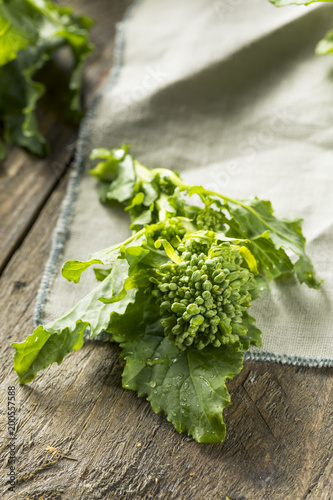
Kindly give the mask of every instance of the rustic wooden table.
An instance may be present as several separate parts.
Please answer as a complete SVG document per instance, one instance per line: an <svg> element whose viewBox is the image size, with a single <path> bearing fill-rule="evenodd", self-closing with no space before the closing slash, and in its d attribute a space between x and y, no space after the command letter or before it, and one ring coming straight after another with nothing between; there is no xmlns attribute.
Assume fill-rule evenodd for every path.
<svg viewBox="0 0 333 500"><path fill-rule="evenodd" d="M1 379L1 497L30 500L65 499L173 499L242 500L333 499L332 460L332 370L303 368L272 363L247 362L241 374L228 384L233 401L224 413L228 431L226 440L221 445L203 445L175 432L163 415L154 415L148 402L121 388L121 369L118 363L119 350L115 345L90 342L76 353L67 357L60 367L54 365L27 386L19 386L12 368L12 341L22 340L33 330L33 314L37 290L50 249L52 234L66 189L77 138L77 129L65 124L59 116L54 91L53 65L49 65L42 77L49 80L49 91L38 109L43 128L51 146L51 156L46 159L38 159L17 148L12 147L0 168L1 205L0 280L2 362ZM91 34L96 47L85 70L84 100L86 108L112 65L115 26L132 0L75 0L70 3L77 9L95 18L97 22ZM7 492L8 454L7 412L6 408L7 386L16 385L18 418L17 445L17 484L15 494ZM62 84L58 75L56 85Z"/></svg>

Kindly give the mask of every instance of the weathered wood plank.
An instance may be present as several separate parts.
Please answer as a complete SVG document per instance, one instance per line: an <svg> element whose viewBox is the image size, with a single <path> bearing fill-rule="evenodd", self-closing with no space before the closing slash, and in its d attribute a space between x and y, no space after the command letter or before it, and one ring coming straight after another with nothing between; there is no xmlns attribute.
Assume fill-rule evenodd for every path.
<svg viewBox="0 0 333 500"><path fill-rule="evenodd" d="M3 163L1 169L0 198L0 216L1 220L0 241L0 272L2 272L7 263L26 235L48 197L57 184L59 178L65 170L71 154L67 148L75 141L76 137L75 131L66 126L60 127L53 122L50 132L55 136L53 145L58 144L58 150L52 154L48 160L36 158L22 150L12 147Z"/></svg>
<svg viewBox="0 0 333 500"><path fill-rule="evenodd" d="M39 120L41 124L41 129L50 144L51 153L49 157L45 159L38 158L17 147L11 147L6 158L0 165L0 274L23 240L49 196L68 166L74 150L77 137L77 127L64 122L63 113L59 112L63 97L66 93L69 68L56 70L52 64L48 64L41 76L42 80L47 86L47 91L38 109ZM85 13L94 18L96 22L91 35L92 40L95 45L95 50L88 60L85 72L83 100L87 108L98 88L108 72L112 63L116 22L120 20L131 0L119 1L100 0L92 2L75 0L69 3L79 12Z"/></svg>
<svg viewBox="0 0 333 500"><path fill-rule="evenodd" d="M16 384L19 419L17 456L18 482L15 498L35 500L68 498L99 499L109 498L190 499L223 499L228 496L231 500L274 499L330 499L332 480L330 475L332 430L330 422L332 382L329 369L308 369L269 363L247 363L239 376L229 383L233 402L224 414L229 431L225 442L219 445L199 445L189 438L177 434L162 415L154 415L148 402L121 388L121 367L118 359L119 347L109 344L89 343L79 351L67 357L61 366L54 365L39 375L29 386L19 387L11 367L11 350L8 346L12 340L23 340L32 329L33 307L43 267L48 255L51 233L55 224L66 182L65 178L49 200L42 213L7 267L0 281L0 301L4 319L1 331L3 369L1 373L1 408L5 408L6 386ZM5 461L2 470L0 491L4 492ZM1 428L5 428L5 414L1 415ZM6 499L13 496L2 493ZM9 451L4 448L4 458Z"/></svg>

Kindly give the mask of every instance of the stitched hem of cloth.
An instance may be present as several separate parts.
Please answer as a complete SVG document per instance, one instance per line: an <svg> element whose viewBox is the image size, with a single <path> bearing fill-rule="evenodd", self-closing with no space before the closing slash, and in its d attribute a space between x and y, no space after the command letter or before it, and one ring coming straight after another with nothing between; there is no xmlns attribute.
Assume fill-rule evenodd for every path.
<svg viewBox="0 0 333 500"><path fill-rule="evenodd" d="M74 170L70 178L66 194L62 204L61 212L52 237L52 242L50 254L45 268L37 295L34 316L34 322L36 327L42 324L41 318L43 313L43 309L56 271L58 262L68 236L73 208L77 195L80 180L84 171L84 167L86 155L85 143L89 135L91 125L99 102L102 97L103 93L113 87L117 81L123 64L123 60L125 41L125 30L127 21L130 19L136 7L140 4L142 0L136 0L127 10L121 22L117 24L116 29L114 56L114 64L104 88L94 99L92 104L83 122L79 132L77 153L75 159Z"/></svg>
<svg viewBox="0 0 333 500"><path fill-rule="evenodd" d="M310 367L333 367L333 360L328 358L306 358L297 356L285 355L278 355L273 353L267 352L255 352L247 351L244 357L244 361L265 361L276 362L284 364L288 364L292 365Z"/></svg>

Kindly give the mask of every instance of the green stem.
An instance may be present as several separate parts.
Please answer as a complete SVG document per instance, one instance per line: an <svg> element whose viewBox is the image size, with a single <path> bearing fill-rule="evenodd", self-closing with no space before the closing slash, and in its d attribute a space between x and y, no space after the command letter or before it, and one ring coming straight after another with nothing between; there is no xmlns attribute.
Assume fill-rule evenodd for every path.
<svg viewBox="0 0 333 500"><path fill-rule="evenodd" d="M168 169L159 168L153 169L149 169L135 160L134 166L138 175L138 177L147 182L149 182L157 175L164 176L171 180L173 184L184 189L188 190L192 187L186 184L172 171Z"/></svg>
<svg viewBox="0 0 333 500"><path fill-rule="evenodd" d="M101 254L107 254L125 245L125 246L132 241L139 237L145 233L145 227L138 232L134 233L133 235L126 240L117 245L113 246L93 254L93 255L96 259L98 255Z"/></svg>
<svg viewBox="0 0 333 500"><path fill-rule="evenodd" d="M152 179L157 174L168 177L173 183L176 186L182 189L189 191L201 190L204 195L215 196L224 200L235 204L247 210L255 216L260 222L266 226L269 230L274 232L285 240L289 241L292 245L296 245L301 251L303 254L303 249L298 243L298 242L291 239L273 227L262 218L253 208L246 205L240 201L231 198L220 194L213 191L207 190L200 186L191 186L184 183L175 173L168 169L158 168L150 170L140 165L145 170L145 174L150 174Z"/></svg>

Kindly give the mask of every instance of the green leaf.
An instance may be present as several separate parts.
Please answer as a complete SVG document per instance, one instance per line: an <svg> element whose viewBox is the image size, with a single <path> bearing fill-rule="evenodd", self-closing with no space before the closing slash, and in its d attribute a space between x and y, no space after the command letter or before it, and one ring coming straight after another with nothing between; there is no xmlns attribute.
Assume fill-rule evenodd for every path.
<svg viewBox="0 0 333 500"><path fill-rule="evenodd" d="M255 325L255 319L246 312L244 312L242 319L242 324L247 327L248 330L246 336L240 336L239 338L242 345L242 350L246 350L249 349L250 345L254 345L258 347L262 346L261 332Z"/></svg>
<svg viewBox="0 0 333 500"><path fill-rule="evenodd" d="M112 271L100 284L87 295L69 312L59 319L44 326L39 326L24 342L11 344L16 350L14 357L14 367L18 375L20 385L29 382L36 377L37 373L54 362L60 364L64 356L73 350L79 349L83 343L83 334L86 328L90 326L90 334L92 338L107 329L112 315L116 313L120 315L124 314L128 305L135 300L136 289L129 290L126 295L121 301L104 304L99 298L110 296L110 288L115 295L120 293L128 276L128 270L129 266L126 260L120 259L114 263Z"/></svg>
<svg viewBox="0 0 333 500"><path fill-rule="evenodd" d="M82 347L83 343L83 335L87 325L79 321L77 325L74 329L64 328L60 334L53 335L51 330L41 325L34 330L33 334L29 335L25 341L21 343L16 342L11 344L16 350L14 357L14 368L16 371L21 385L29 382L34 379L39 371L45 369L52 363L56 362L60 365L65 355Z"/></svg>
<svg viewBox="0 0 333 500"><path fill-rule="evenodd" d="M119 163L117 169L117 176L115 180L111 185L110 189L106 197L110 200L112 199L121 202L123 202L132 198L134 194L134 188L136 181L135 171L134 171L132 158L128 155Z"/></svg>
<svg viewBox="0 0 333 500"><path fill-rule="evenodd" d="M107 329L112 335L113 339L120 344L123 350L121 355L126 361L123 377L123 387L138 392L139 397L147 397L156 413L164 413L179 433L186 432L199 442L221 442L225 436L225 426L222 415L223 409L231 402L225 381L239 373L242 367L243 351L237 350L236 346L216 348L206 348L200 351L192 348L182 352L166 338L159 319L159 310L152 295L146 295L142 290L137 293L135 302L129 305L125 315L114 314ZM254 319L246 314L244 324L250 329L242 343L247 346L251 343L261 345L260 332L254 325Z"/></svg>
<svg viewBox="0 0 333 500"><path fill-rule="evenodd" d="M0 2L0 35L1 39L0 52L0 67L15 59L18 50L25 49L29 43L36 43L38 36L38 32L37 19L35 18L36 10L33 5L28 2L24 2L17 0L13 0L10 2ZM20 20L25 20L27 24L22 28Z"/></svg>
<svg viewBox="0 0 333 500"><path fill-rule="evenodd" d="M239 225L242 232L251 239L262 237L268 231L270 239L275 245L276 250L283 248L289 248L300 257L298 263L295 267L295 271L300 283L304 282L310 287L315 288L319 288L321 281L316 280L314 268L312 264L305 252L305 239L302 233L302 220L277 219L273 214L273 210L270 202L256 199L236 204L232 201L228 203L230 213L236 220ZM279 256L280 261L279 268L280 273L288 271L289 263L285 253L280 252ZM261 241L261 248L263 248L263 238ZM268 242L267 236L265 238Z"/></svg>
<svg viewBox="0 0 333 500"><path fill-rule="evenodd" d="M141 213L138 217L134 219L131 225L131 228L137 226L139 226L151 223L152 221L152 216L151 209L150 211L149 209L142 212Z"/></svg>
<svg viewBox="0 0 333 500"><path fill-rule="evenodd" d="M159 308L156 304L156 299L150 294L146 294L141 288L136 292L135 301L129 304L126 310L126 314L122 315L116 313L111 316L109 325L106 330L108 333L112 333L113 339L119 343L124 342L134 334L135 335L140 331L144 331L147 327L147 325L152 325L159 321Z"/></svg>
<svg viewBox="0 0 333 500"><path fill-rule="evenodd" d="M324 2L333 1L331 0L268 0L275 5L275 6L280 7L291 5L308 5L312 3L320 2Z"/></svg>
<svg viewBox="0 0 333 500"><path fill-rule="evenodd" d="M134 207L142 205L145 198L145 194L142 192L138 193L137 193L131 201L131 202L125 209L125 211L131 210Z"/></svg>
<svg viewBox="0 0 333 500"><path fill-rule="evenodd" d="M109 275L112 270L112 268L101 269L99 268L94 268L95 278L96 276L97 281L102 281Z"/></svg>
<svg viewBox="0 0 333 500"><path fill-rule="evenodd" d="M243 352L228 348L206 348L201 351L190 349L181 352L164 336L163 329L157 323L145 332L130 331L126 339L115 336L115 340L123 340L121 344L123 351L122 356L127 360L123 375L123 387L129 389L137 391L140 397L147 397L153 409L157 413L163 412L179 433L186 432L199 442L215 443L224 440L226 430L222 415L223 410L230 402L230 397L225 382L239 373L242 367Z"/></svg>
<svg viewBox="0 0 333 500"><path fill-rule="evenodd" d="M110 182L108 181L100 181L99 189L98 190L98 194L100 202L104 204L111 205L114 203L112 200L108 200L107 198L108 190L109 192Z"/></svg>
<svg viewBox="0 0 333 500"><path fill-rule="evenodd" d="M311 261L305 252L305 239L302 233L302 220L277 219L274 215L272 207L270 202L261 200L257 198L250 200L235 200L221 196L224 200L224 206L228 211L232 217L232 221L226 220L231 229L227 232L228 236L238 237L241 234L245 238L249 238L253 242L250 248L252 252L263 266L262 270L270 280L281 274L288 272L291 268L291 262L284 250L288 248L292 250L300 258L294 268L300 283L306 283L310 288L320 288L321 281L316 279L315 272ZM217 194L209 192L209 195L214 199Z"/></svg>
<svg viewBox="0 0 333 500"><path fill-rule="evenodd" d="M285 218L277 219L274 214L270 201L260 200L256 197L249 200L237 200L206 190L200 186L194 186L189 189L189 195L198 194L206 204L214 203L223 214L226 210L229 214L229 218L225 216L225 223L230 227L226 234L228 237L248 239L250 243L245 243L257 259L258 271L271 280L294 270L300 282L312 288L318 289L323 281L316 279L314 268L310 259L305 252L305 239L302 233L302 219L290 220ZM288 247L300 258L294 266L285 251Z"/></svg>
<svg viewBox="0 0 333 500"><path fill-rule="evenodd" d="M264 275L270 280L272 280L280 276L289 272L293 269L293 265L283 248L276 249L276 248L270 237L270 231L266 231L261 235L252 239L248 245L256 259L258 263L258 266Z"/></svg>
<svg viewBox="0 0 333 500"><path fill-rule="evenodd" d="M62 274L65 279L78 283L80 280L81 274L92 265L97 264L109 265L115 262L119 256L122 249L128 248L128 249L135 245L137 246L137 250L131 250L124 253L124 258L127 254L129 263L131 264L131 256L142 259L149 251L144 249L140 246L144 240L144 230L139 233L136 233L127 240L119 244L115 245L94 253L90 257L87 261L70 260L65 263L62 268ZM97 273L99 277L102 275Z"/></svg>
<svg viewBox="0 0 333 500"><path fill-rule="evenodd" d="M92 169L88 172L92 175L104 182L110 183L115 177L119 163L123 160L126 155L128 151L129 145L124 145L120 148L111 149L103 148L94 148L90 156L91 160L102 158L106 158L106 161L100 162ZM109 189L109 184L107 184L107 192Z"/></svg>
<svg viewBox="0 0 333 500"><path fill-rule="evenodd" d="M62 274L64 278L71 282L79 283L81 274L93 264L103 264L102 260L96 259L92 259L84 262L75 260L70 260L65 263L62 268Z"/></svg>
<svg viewBox="0 0 333 500"><path fill-rule="evenodd" d="M325 55L333 52L333 30L329 30L321 41L319 41L316 47L316 54L321 55Z"/></svg>
<svg viewBox="0 0 333 500"><path fill-rule="evenodd" d="M148 207L149 207L158 199L159 195L158 189L154 186L153 182L142 182L141 188L142 188L144 195L143 204Z"/></svg>
<svg viewBox="0 0 333 500"><path fill-rule="evenodd" d="M87 30L91 27L91 22L86 16L74 16L71 9L57 6L47 0L12 0L0 2L0 78L1 82L0 91L0 118L4 126L4 142L17 144L38 155L45 155L48 151L47 143L40 133L35 115L36 103L45 90L43 85L33 80L35 74L49 59L53 52L62 46L67 45L73 53L74 63L69 86L69 100L72 117L79 118L82 114L79 102L80 84L84 60L93 48L88 41Z"/></svg>

